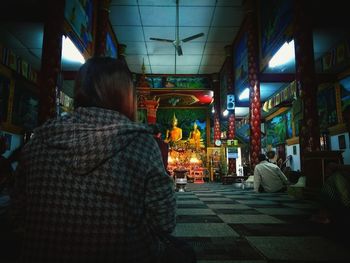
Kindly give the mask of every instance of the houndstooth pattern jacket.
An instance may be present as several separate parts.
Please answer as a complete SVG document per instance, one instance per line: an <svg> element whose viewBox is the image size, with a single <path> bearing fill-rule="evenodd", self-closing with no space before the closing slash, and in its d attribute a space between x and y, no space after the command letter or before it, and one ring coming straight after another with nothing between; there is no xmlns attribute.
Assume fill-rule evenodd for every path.
<svg viewBox="0 0 350 263"><path fill-rule="evenodd" d="M71 115L48 121L35 131L33 138L24 148L18 171L16 186L13 197L14 212L22 215L25 232L21 260L26 262L152 262L160 247L154 231L173 232L175 225L175 200L172 180L164 169L159 148L150 131L146 126L132 122L124 116L114 111L93 107L91 108L79 108Z"/></svg>

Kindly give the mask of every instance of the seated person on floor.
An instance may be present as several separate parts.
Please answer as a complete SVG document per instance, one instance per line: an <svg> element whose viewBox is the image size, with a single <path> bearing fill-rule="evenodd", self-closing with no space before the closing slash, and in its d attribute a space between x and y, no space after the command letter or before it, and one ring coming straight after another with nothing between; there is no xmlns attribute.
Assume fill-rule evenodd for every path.
<svg viewBox="0 0 350 263"><path fill-rule="evenodd" d="M269 162L272 163L277 164L277 159L276 152L272 150L271 150L267 152L266 155L268 159Z"/></svg>
<svg viewBox="0 0 350 263"><path fill-rule="evenodd" d="M256 165L254 171L254 192L282 192L286 190L288 184L289 184L288 180L281 170L278 166L274 164L269 162L264 154L259 154L259 164Z"/></svg>
<svg viewBox="0 0 350 263"><path fill-rule="evenodd" d="M329 163L326 168L326 173L328 176L324 184L321 189L320 196L321 207L318 214L311 217L311 221L318 223L327 224L340 219L345 218L349 218L350 212L350 165L346 165L335 163Z"/></svg>

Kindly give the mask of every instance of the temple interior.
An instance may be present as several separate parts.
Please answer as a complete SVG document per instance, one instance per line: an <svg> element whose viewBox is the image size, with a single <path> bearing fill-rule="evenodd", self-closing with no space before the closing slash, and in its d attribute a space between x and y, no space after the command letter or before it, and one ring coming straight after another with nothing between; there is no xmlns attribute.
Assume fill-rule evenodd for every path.
<svg viewBox="0 0 350 263"><path fill-rule="evenodd" d="M0 136L6 140L7 149L2 156L7 157L29 140L35 129L50 118L67 115L74 110L74 83L77 71L86 60L94 56L107 56L124 60L132 73L137 95L137 122L147 125L156 124L160 127L162 140L169 145L166 171L174 178L177 203L177 224L174 235L189 242L194 248L199 263L253 262L349 262L349 214L337 225L314 224L308 220L320 207L318 195L327 178L326 165L331 162L350 166L350 33L346 1L254 0L76 0L55 1L35 0L28 1L6 0L1 2L0 33ZM254 193L254 168L259 162L259 154L275 153L273 160L291 182L284 193ZM0 179L0 262L16 262L20 243L8 217L11 199Z"/></svg>

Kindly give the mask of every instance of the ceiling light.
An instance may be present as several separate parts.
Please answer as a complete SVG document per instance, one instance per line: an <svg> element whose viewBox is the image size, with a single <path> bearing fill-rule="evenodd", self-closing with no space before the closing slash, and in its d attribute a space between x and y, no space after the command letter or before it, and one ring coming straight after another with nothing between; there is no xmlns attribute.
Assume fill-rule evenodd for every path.
<svg viewBox="0 0 350 263"><path fill-rule="evenodd" d="M215 108L213 106L211 112L214 113L215 113Z"/></svg>
<svg viewBox="0 0 350 263"><path fill-rule="evenodd" d="M294 41L293 39L292 41L288 42L289 43L285 42L282 46L273 56L269 62L269 67L272 68L280 66L292 61L295 58Z"/></svg>
<svg viewBox="0 0 350 263"><path fill-rule="evenodd" d="M249 88L245 88L241 93L239 96L239 100L242 100L250 98L249 97Z"/></svg>
<svg viewBox="0 0 350 263"><path fill-rule="evenodd" d="M229 112L226 108L224 112L223 113L224 118L225 117L228 116Z"/></svg>
<svg viewBox="0 0 350 263"><path fill-rule="evenodd" d="M85 60L83 56L78 49L74 44L69 37L63 36L62 37L62 59L68 60L74 62L78 62L82 64L85 63Z"/></svg>

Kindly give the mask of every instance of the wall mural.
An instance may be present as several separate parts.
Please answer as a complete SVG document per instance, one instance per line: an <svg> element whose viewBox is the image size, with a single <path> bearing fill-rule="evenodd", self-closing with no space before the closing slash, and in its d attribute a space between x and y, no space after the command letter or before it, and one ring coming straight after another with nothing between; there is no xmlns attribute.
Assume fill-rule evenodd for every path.
<svg viewBox="0 0 350 263"><path fill-rule="evenodd" d="M261 37L261 52L263 67L271 57L283 44L287 40L291 37L292 33L291 27L293 10L292 1L290 0L286 0L282 1L278 0L264 0L260 7L260 15Z"/></svg>
<svg viewBox="0 0 350 263"><path fill-rule="evenodd" d="M210 82L209 78L205 77L185 77L165 76L147 76L146 79L149 84L150 88L164 88L185 89L209 89L210 87Z"/></svg>
<svg viewBox="0 0 350 263"><path fill-rule="evenodd" d="M292 137L292 128L291 111L286 112L274 117L270 120L265 122L266 134L266 146L269 145L276 146L276 145L285 143L285 140Z"/></svg>
<svg viewBox="0 0 350 263"><path fill-rule="evenodd" d="M234 70L235 82L234 82L236 94L238 96L244 89L248 87L247 85L248 79L248 59L247 38L247 33L246 33L244 34L243 34L234 51Z"/></svg>
<svg viewBox="0 0 350 263"><path fill-rule="evenodd" d="M39 101L37 95L33 92L27 88L23 86L20 82L17 82L15 87L14 94L14 98L12 114L12 124L16 126L22 127L26 130L31 130L38 126L38 111Z"/></svg>
<svg viewBox="0 0 350 263"><path fill-rule="evenodd" d="M93 45L92 43L93 39L93 6L94 0L72 0L66 1L65 8L65 18L68 22L77 36L80 41L76 43L76 39L72 40L80 49L83 48L82 52L86 50L91 53Z"/></svg>
<svg viewBox="0 0 350 263"><path fill-rule="evenodd" d="M341 105L343 117L343 121L350 127L350 76L340 81L341 91Z"/></svg>
<svg viewBox="0 0 350 263"><path fill-rule="evenodd" d="M319 119L319 123L320 131L327 131L328 128L336 124L337 124L336 102L335 95L335 90L333 84L323 84L325 85L320 85L318 90L317 97L317 106Z"/></svg>
<svg viewBox="0 0 350 263"><path fill-rule="evenodd" d="M10 90L10 79L1 75L0 76L0 122L5 122L7 121L8 109L8 102Z"/></svg>
<svg viewBox="0 0 350 263"><path fill-rule="evenodd" d="M112 36L110 32L107 32L106 37L106 47L105 56L108 56L113 58L117 58L118 54L117 52L117 48L113 40Z"/></svg>

